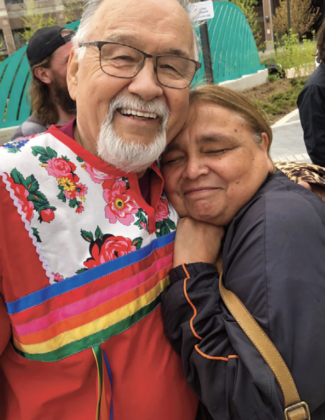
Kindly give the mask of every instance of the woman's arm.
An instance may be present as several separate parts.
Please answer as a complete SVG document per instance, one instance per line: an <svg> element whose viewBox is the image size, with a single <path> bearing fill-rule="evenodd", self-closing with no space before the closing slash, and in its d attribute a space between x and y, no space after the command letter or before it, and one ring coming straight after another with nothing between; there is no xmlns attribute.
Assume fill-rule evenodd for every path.
<svg viewBox="0 0 325 420"><path fill-rule="evenodd" d="M219 278L216 268L213 264L198 263L180 266L171 271L171 285L163 295L162 307L163 319L167 336L174 348L181 357L185 376L189 384L208 409L213 419L218 420L226 419L265 420L281 419L283 415L281 396L271 372L223 304L220 295L218 286ZM234 349L231 341L232 337L245 355L244 361ZM254 371L250 373L245 364L245 359L250 359L250 365L254 365Z"/></svg>

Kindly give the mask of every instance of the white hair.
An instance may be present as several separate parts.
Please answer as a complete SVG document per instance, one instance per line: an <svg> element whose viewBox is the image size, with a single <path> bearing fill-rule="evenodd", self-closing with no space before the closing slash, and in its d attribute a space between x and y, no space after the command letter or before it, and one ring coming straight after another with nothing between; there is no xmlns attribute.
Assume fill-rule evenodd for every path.
<svg viewBox="0 0 325 420"><path fill-rule="evenodd" d="M101 126L98 138L97 149L98 156L103 160L108 163L127 172L140 172L148 168L153 162L157 160L164 150L167 144L166 135L166 128L169 117L169 111L164 98L154 98L148 102L137 96L127 96L124 94L119 94L111 100L109 110L107 115ZM157 114L160 120L160 125L156 134L153 140L150 144L137 143L130 138L126 139L121 138L114 130L112 122L115 112L124 108L125 109L135 109L139 111Z"/></svg>
<svg viewBox="0 0 325 420"><path fill-rule="evenodd" d="M77 32L73 39L73 44L76 50L75 50L78 57L78 62L82 59L85 53L86 47L80 47L81 44L88 41L88 38L91 32L91 20L97 9L103 0L88 0L85 5L83 13L81 18L79 27ZM192 24L193 29L194 49L194 56L197 61L198 57L200 46L198 39L195 32L195 28L198 26L197 17L198 11L190 6L191 2L190 0L177 0L179 4L183 7L187 14Z"/></svg>

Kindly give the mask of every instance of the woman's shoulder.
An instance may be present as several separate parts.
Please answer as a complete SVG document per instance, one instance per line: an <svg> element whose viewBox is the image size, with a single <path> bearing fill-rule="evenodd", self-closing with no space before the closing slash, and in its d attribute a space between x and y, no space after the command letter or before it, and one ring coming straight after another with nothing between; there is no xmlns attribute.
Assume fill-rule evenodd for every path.
<svg viewBox="0 0 325 420"><path fill-rule="evenodd" d="M263 186L260 191L261 198L264 199L265 212L269 215L282 216L279 221L285 216L290 215L290 218L285 217L286 222L295 222L296 218L300 218L318 221L325 225L325 204L317 195L303 187L291 181L287 176L277 169L275 173L271 175Z"/></svg>
<svg viewBox="0 0 325 420"><path fill-rule="evenodd" d="M274 174L270 175L255 195L240 211L234 219L230 227L231 231L244 234L258 234L262 237L275 232L289 232L294 230L302 232L319 230L325 237L325 204L317 195L303 187L293 182L278 169Z"/></svg>

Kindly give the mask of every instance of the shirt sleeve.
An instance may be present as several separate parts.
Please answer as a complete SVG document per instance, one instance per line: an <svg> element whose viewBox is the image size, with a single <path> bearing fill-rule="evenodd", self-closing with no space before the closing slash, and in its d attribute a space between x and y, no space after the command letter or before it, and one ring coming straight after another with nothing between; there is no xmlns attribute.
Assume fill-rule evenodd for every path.
<svg viewBox="0 0 325 420"><path fill-rule="evenodd" d="M325 117L325 86L311 85L312 86L307 86L303 89L298 98L298 106L301 123L304 133L304 139L307 151L313 163L325 167L325 127L324 123Z"/></svg>

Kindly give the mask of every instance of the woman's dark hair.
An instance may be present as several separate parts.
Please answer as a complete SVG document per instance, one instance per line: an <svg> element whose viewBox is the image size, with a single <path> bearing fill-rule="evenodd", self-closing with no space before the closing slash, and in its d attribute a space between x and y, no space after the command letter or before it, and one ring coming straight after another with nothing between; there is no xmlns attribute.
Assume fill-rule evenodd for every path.
<svg viewBox="0 0 325 420"><path fill-rule="evenodd" d="M317 58L317 62L320 63L325 62L325 18L324 20L319 30L318 30L316 39L317 43L317 55L316 53Z"/></svg>

